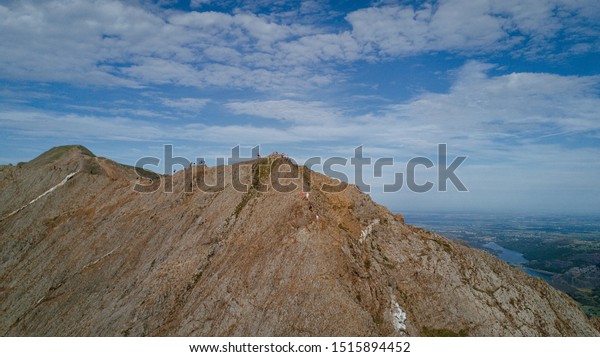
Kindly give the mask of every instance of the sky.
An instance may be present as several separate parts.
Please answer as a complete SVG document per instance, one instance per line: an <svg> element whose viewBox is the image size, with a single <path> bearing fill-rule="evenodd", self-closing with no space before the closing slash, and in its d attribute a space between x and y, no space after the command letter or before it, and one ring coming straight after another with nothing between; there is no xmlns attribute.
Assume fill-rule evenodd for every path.
<svg viewBox="0 0 600 357"><path fill-rule="evenodd" d="M0 0L0 165L28 161L55 145L83 144L96 154L130 165L147 156L163 157L164 145L173 145L173 154L193 160L203 156L210 165L218 157L228 157L237 145L246 156L259 144L261 153L284 152L300 163L311 157L351 157L360 145L366 158L392 158L395 164L384 168L382 177L373 177L372 168L365 168L365 181L371 185L371 197L394 211L446 211L581 214L600 214L600 3L596 0L534 0L356 1L286 1L272 0L222 1L200 0L184 1ZM382 192L383 185L392 182L396 172L407 174L407 162L416 157L428 157L436 167L416 166L416 183L432 182L435 188L425 193L410 192L405 182L400 192ZM440 192L437 178L438 144L447 144L447 165L458 156L468 157L454 172L469 191L460 193L448 180L448 191ZM351 183L353 167L343 167Z"/></svg>

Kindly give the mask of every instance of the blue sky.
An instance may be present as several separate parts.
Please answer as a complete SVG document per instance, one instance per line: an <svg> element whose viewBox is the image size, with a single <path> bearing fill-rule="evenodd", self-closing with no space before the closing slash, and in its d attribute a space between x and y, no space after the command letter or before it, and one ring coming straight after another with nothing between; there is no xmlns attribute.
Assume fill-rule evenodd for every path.
<svg viewBox="0 0 600 357"><path fill-rule="evenodd" d="M147 155L162 157L163 144L173 144L175 155L189 157L226 157L237 144L247 153L257 144L263 153L274 151L285 152L300 162L309 157L351 156L355 147L363 145L365 156L394 158L396 166L384 170L384 177L366 180L373 184L372 197L394 210L432 210L598 214L600 208L600 2L594 0L518 0L377 1L369 2L347 1L144 1L10 0L0 2L0 164L27 161L52 146L79 143L96 153L130 165ZM436 161L438 143L448 144L448 157L469 156L456 172L470 192L430 192L418 194L406 190L383 194L380 189L397 172L406 172L406 161L422 155ZM435 179L435 172L422 167L416 171L418 182Z"/></svg>

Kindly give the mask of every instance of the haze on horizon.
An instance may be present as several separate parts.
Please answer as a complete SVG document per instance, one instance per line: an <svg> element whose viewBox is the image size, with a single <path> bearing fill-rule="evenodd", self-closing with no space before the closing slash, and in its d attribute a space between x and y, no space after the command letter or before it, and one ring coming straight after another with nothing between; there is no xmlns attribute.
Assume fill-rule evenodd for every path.
<svg viewBox="0 0 600 357"><path fill-rule="evenodd" d="M96 154L131 165L144 156L163 157L163 144L173 144L176 156L207 158L228 157L238 144L246 154L258 144L262 153L284 152L300 162L309 157L352 156L355 148L362 145L365 157L393 157L397 165L384 169L384 178L370 179L373 199L396 211L411 210L600 214L600 2L593 0L511 0L383 1L357 2L253 0L249 1L171 0L87 1L80 0L6 1L0 6L0 165L27 161L53 146L82 143ZM449 164L457 155L469 157L456 172L470 192L457 192L449 182L449 192L412 193L405 187L398 193L381 193L381 185L392 181L394 172L406 172L406 161L422 155L436 162L439 143L447 143ZM435 171L417 169L417 182L435 179Z"/></svg>

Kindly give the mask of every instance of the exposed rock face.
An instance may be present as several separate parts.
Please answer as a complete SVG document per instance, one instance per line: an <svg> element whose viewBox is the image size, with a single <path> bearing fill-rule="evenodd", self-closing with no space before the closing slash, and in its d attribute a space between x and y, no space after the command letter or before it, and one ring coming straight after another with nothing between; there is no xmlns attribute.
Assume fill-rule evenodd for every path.
<svg viewBox="0 0 600 357"><path fill-rule="evenodd" d="M2 166L0 179L0 334L21 336L128 335L308 335L473 335L496 336L599 335L596 330L572 300L539 279L532 278L482 251L473 250L425 230L405 225L401 216L390 213L352 186L337 194L323 192L322 185L337 181L299 167L304 177L287 181L311 186L310 199L304 200L298 189L288 194L257 189L279 165L289 165L285 159L263 159L252 162L218 168L197 166L173 175L174 193L136 193L132 187L140 183L134 170L95 156L82 147L57 147L21 167ZM205 173L212 183L218 175L228 178L238 170L249 191L237 192L227 178L225 190L183 192L194 183L184 175ZM152 180L154 185L163 184L169 177Z"/></svg>

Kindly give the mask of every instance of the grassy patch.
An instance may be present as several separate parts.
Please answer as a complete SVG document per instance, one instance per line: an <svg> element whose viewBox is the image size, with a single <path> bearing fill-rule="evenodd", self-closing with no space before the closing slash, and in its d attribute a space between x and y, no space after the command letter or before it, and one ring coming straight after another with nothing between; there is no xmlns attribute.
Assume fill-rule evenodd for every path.
<svg viewBox="0 0 600 357"><path fill-rule="evenodd" d="M597 287L593 289L578 289L572 292L568 292L570 296L581 305L582 310L590 317L600 317L600 287Z"/></svg>
<svg viewBox="0 0 600 357"><path fill-rule="evenodd" d="M241 202L236 206L234 213L235 217L237 218L243 209L247 204L257 193L257 191L252 188L250 188L249 192L245 193L242 198Z"/></svg>

